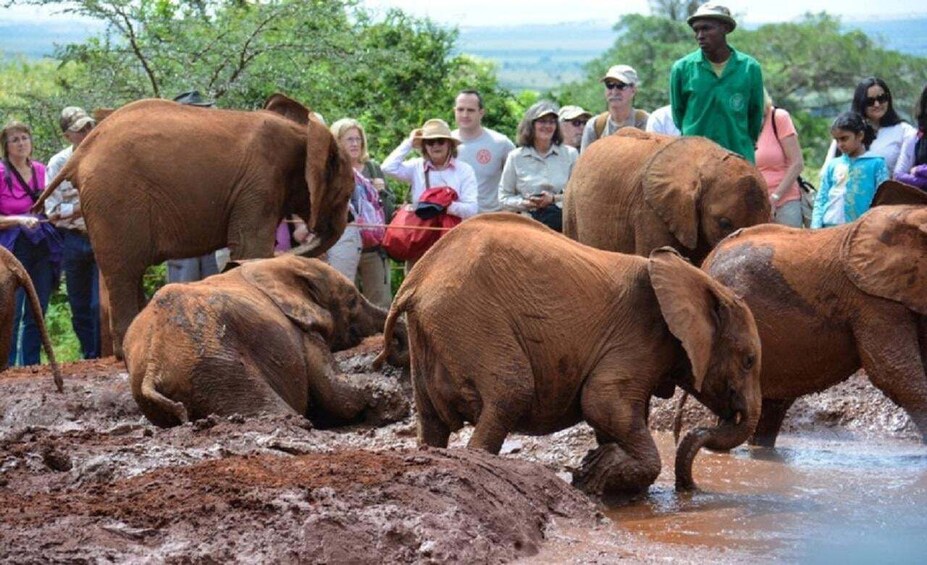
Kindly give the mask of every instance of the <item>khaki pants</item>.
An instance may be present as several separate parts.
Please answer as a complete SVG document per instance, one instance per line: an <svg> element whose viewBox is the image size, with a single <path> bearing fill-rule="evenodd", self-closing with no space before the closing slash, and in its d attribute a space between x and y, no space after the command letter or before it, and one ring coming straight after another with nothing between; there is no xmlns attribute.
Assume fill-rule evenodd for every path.
<svg viewBox="0 0 927 565"><path fill-rule="evenodd" d="M361 289L364 296L372 303L384 309L389 309L391 301L391 274L389 268L389 262L385 255L378 250L369 250L362 253L358 267L357 286Z"/></svg>

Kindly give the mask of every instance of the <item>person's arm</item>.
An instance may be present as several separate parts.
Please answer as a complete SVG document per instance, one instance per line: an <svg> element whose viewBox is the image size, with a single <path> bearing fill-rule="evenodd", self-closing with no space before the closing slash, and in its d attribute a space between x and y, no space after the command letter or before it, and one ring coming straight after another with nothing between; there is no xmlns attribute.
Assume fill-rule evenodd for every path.
<svg viewBox="0 0 927 565"><path fill-rule="evenodd" d="M781 205L781 200L794 184L804 168L803 157L796 133L787 136L779 141L783 150L788 167L782 180L772 195L777 195L777 199L776 206Z"/></svg>
<svg viewBox="0 0 927 565"><path fill-rule="evenodd" d="M671 70L670 79L670 86L669 90L672 119L674 124L681 133L683 130L683 122L685 114L685 98L683 90L683 74L681 68L678 64L674 64Z"/></svg>
<svg viewBox="0 0 927 565"><path fill-rule="evenodd" d="M412 151L412 137L407 137L385 160L382 165L382 169L385 174L402 181L410 183L414 177L416 159L404 161L404 158Z"/></svg>
<svg viewBox="0 0 927 565"><path fill-rule="evenodd" d="M0 215L0 229L4 229L18 226L32 229L37 226L40 221L38 217L23 215L14 215L4 216Z"/></svg>
<svg viewBox="0 0 927 565"><path fill-rule="evenodd" d="M901 174L909 174L914 165L915 157L915 148L917 140L917 134L906 137L902 144L900 153L893 172L893 177L897 178Z"/></svg>
<svg viewBox="0 0 927 565"><path fill-rule="evenodd" d="M816 229L823 227L823 217L829 192L831 188L831 167L828 163L824 168L821 178L821 185L817 192L812 213L811 228Z"/></svg>
<svg viewBox="0 0 927 565"><path fill-rule="evenodd" d="M751 86L748 113L748 131L754 143L757 141L762 130L764 118L764 101L765 97L764 92L762 71L759 63L751 64Z"/></svg>
<svg viewBox="0 0 927 565"><path fill-rule="evenodd" d="M457 216L462 219L466 219L477 214L478 210L478 187L474 170L468 165L460 161L456 161L459 168L458 180L460 185L456 187L458 194L458 199L450 204L447 211L449 214Z"/></svg>
<svg viewBox="0 0 927 565"><path fill-rule="evenodd" d="M517 173L515 163L515 158L517 151L511 151L507 157L504 165L499 188L499 201L502 209L508 211L518 212L527 210L534 205L529 201L523 198L517 189Z"/></svg>
<svg viewBox="0 0 927 565"><path fill-rule="evenodd" d="M595 122L599 115L595 115L588 120L584 128L581 140L580 152L585 151L588 146L596 140L595 129Z"/></svg>
<svg viewBox="0 0 927 565"><path fill-rule="evenodd" d="M825 158L824 162L820 171L820 174L822 177L827 167L830 163L836 156L837 147L836 145L836 141L832 140Z"/></svg>

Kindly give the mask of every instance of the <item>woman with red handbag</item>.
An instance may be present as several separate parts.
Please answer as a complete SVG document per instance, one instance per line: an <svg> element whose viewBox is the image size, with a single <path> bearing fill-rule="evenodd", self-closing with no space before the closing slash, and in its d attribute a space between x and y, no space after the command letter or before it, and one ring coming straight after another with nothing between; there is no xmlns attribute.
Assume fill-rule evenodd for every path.
<svg viewBox="0 0 927 565"><path fill-rule="evenodd" d="M478 214L478 192L475 174L471 166L456 158L458 140L452 136L447 123L439 119L429 119L419 128L415 129L386 159L382 165L383 172L393 178L409 183L411 205L420 219L441 220L440 215L453 217L462 220ZM399 209L383 244L390 250L389 242L390 238L406 238L419 237L415 229L391 229L410 215L408 207L404 212ZM434 241L409 249L407 246L403 257L394 257L405 261L408 270ZM412 149L420 150L424 156L405 160ZM456 200L450 201L446 198L450 194L445 188L452 189L456 194ZM429 202L419 202L426 191L429 191Z"/></svg>

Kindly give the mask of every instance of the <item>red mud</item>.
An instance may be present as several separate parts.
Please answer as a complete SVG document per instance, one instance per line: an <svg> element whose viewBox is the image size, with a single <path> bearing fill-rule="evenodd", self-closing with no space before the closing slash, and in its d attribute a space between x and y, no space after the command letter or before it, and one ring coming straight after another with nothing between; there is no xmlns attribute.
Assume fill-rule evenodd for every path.
<svg viewBox="0 0 927 565"><path fill-rule="evenodd" d="M155 428L142 417L132 399L124 366L112 359L63 365L65 392L59 395L45 367L9 370L0 375L0 562L118 561L193 562L503 562L521 559L546 562L610 562L617 559L699 561L712 555L699 548L672 549L638 538L602 516L597 505L562 481L595 441L584 424L548 437L510 436L500 458L459 449L471 433L470 427L452 437L452 450L416 449L413 417L379 428L363 424L319 431L303 418L212 418L169 429ZM799 401L789 414L783 432L914 439L917 435L906 416L859 376L827 393ZM370 341L338 356L345 372L363 373L378 348ZM672 401L655 401L651 419L653 428L668 431L672 422ZM408 377L391 368L382 377L384 386L398 386L408 392ZM687 426L703 415L697 402L689 400ZM671 469L665 469L657 483L672 484Z"/></svg>

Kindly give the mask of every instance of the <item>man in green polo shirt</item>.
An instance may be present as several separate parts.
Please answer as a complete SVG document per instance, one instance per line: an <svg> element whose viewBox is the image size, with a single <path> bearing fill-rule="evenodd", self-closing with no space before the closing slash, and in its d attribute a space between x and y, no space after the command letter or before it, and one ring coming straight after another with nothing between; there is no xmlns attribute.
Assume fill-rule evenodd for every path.
<svg viewBox="0 0 927 565"><path fill-rule="evenodd" d="M685 136L705 136L754 163L754 146L762 128L764 113L763 81L761 67L755 59L736 50L727 43L726 35L735 29L736 23L726 7L713 3L708 3L699 7L687 22L693 30L700 49L676 61L672 68L670 78L670 97L674 122Z"/></svg>

